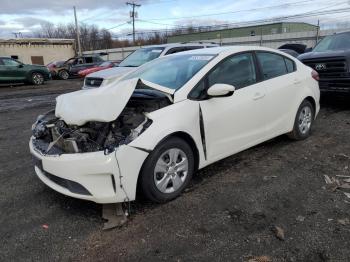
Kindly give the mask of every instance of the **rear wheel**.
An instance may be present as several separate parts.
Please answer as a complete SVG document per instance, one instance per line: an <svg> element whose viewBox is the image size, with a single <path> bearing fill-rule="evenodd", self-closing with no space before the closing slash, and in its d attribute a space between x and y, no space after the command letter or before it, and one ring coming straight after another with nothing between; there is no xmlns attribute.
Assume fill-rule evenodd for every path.
<svg viewBox="0 0 350 262"><path fill-rule="evenodd" d="M295 140L301 140L305 139L310 136L314 118L315 116L315 110L313 106L308 100L304 100L301 105L300 105L296 115L294 124L293 131L288 134L290 138L294 139Z"/></svg>
<svg viewBox="0 0 350 262"><path fill-rule="evenodd" d="M63 80L67 80L69 78L69 74L67 70L60 70L58 74L59 78Z"/></svg>
<svg viewBox="0 0 350 262"><path fill-rule="evenodd" d="M186 187L191 179L194 171L194 158L192 148L183 140L176 137L172 137L158 145L151 153L148 157L142 169L140 179L142 191L147 198L158 203L169 201L179 196Z"/></svg>
<svg viewBox="0 0 350 262"><path fill-rule="evenodd" d="M44 82L44 77L41 73L35 72L33 73L32 74L31 79L31 83L35 85L42 85Z"/></svg>

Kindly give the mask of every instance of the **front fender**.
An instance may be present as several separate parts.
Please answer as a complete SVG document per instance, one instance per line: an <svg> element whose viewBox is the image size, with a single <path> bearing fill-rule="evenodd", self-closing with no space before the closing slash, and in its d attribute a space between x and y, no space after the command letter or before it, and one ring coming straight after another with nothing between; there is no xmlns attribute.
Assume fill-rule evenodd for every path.
<svg viewBox="0 0 350 262"><path fill-rule="evenodd" d="M192 138L196 145L199 153L200 165L205 160L201 135L200 131L199 114L199 104L197 101L186 100L176 103L148 114L148 116L153 122L150 127L146 130L137 138L128 145L130 146L140 148L151 152L160 142L170 135L179 132L187 133Z"/></svg>

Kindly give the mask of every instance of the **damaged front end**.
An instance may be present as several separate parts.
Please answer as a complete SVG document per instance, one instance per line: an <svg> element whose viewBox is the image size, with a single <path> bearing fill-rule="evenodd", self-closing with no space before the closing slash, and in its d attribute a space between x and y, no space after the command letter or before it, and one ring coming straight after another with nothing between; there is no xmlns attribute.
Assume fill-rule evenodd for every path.
<svg viewBox="0 0 350 262"><path fill-rule="evenodd" d="M53 110L44 115L38 117L37 121L33 124L32 129L33 137L32 141L34 149L44 155L55 155L90 152L103 151L107 154L114 151L118 147L129 143L135 139L152 124L152 120L147 117L147 113L154 111L171 104L168 96L156 90L147 89L143 83L138 82L138 88L134 90L129 100L120 114L113 120L108 122L98 121L87 121L80 125L72 123L67 124L65 120L57 116ZM78 110L84 110L83 107ZM97 95L96 99L99 99Z"/></svg>

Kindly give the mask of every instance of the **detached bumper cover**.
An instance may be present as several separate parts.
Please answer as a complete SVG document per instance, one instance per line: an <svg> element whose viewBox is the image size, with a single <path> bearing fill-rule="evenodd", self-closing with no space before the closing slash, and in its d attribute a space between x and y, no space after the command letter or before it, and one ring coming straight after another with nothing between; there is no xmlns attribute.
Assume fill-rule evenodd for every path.
<svg viewBox="0 0 350 262"><path fill-rule="evenodd" d="M138 176L143 163L149 153L126 145L118 148L113 153L106 155L102 151L89 153L64 154L60 155L43 155L34 148L32 138L29 143L30 151L34 157L35 172L41 181L54 190L71 197L92 201L98 203L115 203L135 200Z"/></svg>

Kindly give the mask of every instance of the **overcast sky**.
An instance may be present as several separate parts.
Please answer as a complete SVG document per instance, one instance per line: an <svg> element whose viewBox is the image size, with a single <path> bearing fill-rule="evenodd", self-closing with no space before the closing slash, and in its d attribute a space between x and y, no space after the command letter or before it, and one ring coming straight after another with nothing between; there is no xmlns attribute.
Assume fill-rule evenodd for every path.
<svg viewBox="0 0 350 262"><path fill-rule="evenodd" d="M274 0L215 0L137 0L141 7L137 8L139 20L136 24L136 31L141 31L157 29L169 29L176 26L192 24L196 26L201 25L208 25L249 21L303 13L318 10L322 11L343 8L350 8L350 0L288 0L284 1ZM129 14L130 7L122 0L0 0L0 38L13 38L13 32L21 32L26 37L30 37L32 33L39 30L42 23L50 22L56 24L74 23L73 5L76 5L79 22L94 24L101 28L110 28L122 25L110 30L114 35L130 33L132 29L132 25L125 22L130 21ZM297 20L316 24L319 18L322 26L349 20L350 12L299 19Z"/></svg>

